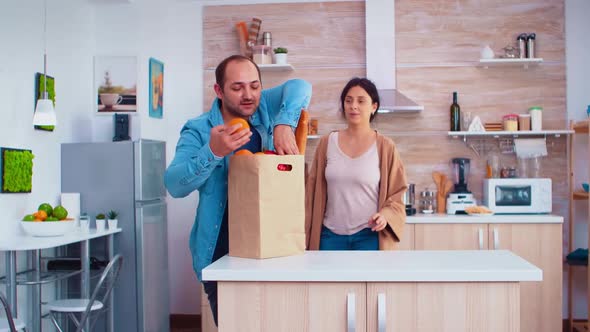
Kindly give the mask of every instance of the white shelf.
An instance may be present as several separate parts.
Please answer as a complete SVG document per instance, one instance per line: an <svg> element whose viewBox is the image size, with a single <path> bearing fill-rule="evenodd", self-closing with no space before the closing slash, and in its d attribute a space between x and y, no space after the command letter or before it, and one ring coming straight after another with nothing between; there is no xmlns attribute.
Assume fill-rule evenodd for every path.
<svg viewBox="0 0 590 332"><path fill-rule="evenodd" d="M492 59L479 59L479 65L487 68L493 66L523 66L525 69L531 66L537 65L543 62L542 58L496 58Z"/></svg>
<svg viewBox="0 0 590 332"><path fill-rule="evenodd" d="M557 137L564 135L574 134L574 130L543 130L541 131L492 131L480 132L458 131L449 131L447 135L455 138L464 137L462 138L471 137L484 136L488 137L492 137L496 138L502 136L509 136L513 137L526 136L542 136L553 135Z"/></svg>
<svg viewBox="0 0 590 332"><path fill-rule="evenodd" d="M322 136L320 135L308 135L307 138L310 139L318 139Z"/></svg>
<svg viewBox="0 0 590 332"><path fill-rule="evenodd" d="M289 71L293 71L294 67L290 64L261 64L257 66L259 67L259 69L263 72L274 72Z"/></svg>

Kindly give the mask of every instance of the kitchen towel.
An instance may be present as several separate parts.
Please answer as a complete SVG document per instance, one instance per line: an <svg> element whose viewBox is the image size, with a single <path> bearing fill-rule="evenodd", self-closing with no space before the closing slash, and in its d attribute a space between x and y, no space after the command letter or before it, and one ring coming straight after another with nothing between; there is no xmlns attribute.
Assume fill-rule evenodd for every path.
<svg viewBox="0 0 590 332"><path fill-rule="evenodd" d="M524 138L522 139L514 139L514 144L515 152L518 158L533 158L538 157L547 156L547 151L546 142L544 138Z"/></svg>

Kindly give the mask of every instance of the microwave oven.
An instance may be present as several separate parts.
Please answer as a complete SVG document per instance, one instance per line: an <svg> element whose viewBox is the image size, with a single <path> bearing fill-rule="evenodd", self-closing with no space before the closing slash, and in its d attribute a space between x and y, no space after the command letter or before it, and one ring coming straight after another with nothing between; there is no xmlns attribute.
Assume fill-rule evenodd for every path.
<svg viewBox="0 0 590 332"><path fill-rule="evenodd" d="M532 214L541 213L550 213L552 210L552 183L550 178L492 178L490 179L484 179L483 194L483 204L495 213L503 214L522 213L528 213Z"/></svg>

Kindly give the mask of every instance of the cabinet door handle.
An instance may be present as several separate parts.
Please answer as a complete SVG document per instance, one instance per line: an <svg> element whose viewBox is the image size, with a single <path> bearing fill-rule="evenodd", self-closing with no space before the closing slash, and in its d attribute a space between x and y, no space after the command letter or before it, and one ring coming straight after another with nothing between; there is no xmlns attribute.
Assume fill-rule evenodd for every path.
<svg viewBox="0 0 590 332"><path fill-rule="evenodd" d="M482 228L479 228L478 231L479 249L482 250L484 249L484 245L483 230Z"/></svg>
<svg viewBox="0 0 590 332"><path fill-rule="evenodd" d="M497 228L494 228L493 231L494 249L495 250L501 249L499 247L499 233Z"/></svg>
<svg viewBox="0 0 590 332"><path fill-rule="evenodd" d="M347 298L347 332L355 332L356 324L356 305L355 294L353 293L348 293Z"/></svg>
<svg viewBox="0 0 590 332"><path fill-rule="evenodd" d="M386 332L386 302L386 298L385 294L381 293L378 296L378 332Z"/></svg>

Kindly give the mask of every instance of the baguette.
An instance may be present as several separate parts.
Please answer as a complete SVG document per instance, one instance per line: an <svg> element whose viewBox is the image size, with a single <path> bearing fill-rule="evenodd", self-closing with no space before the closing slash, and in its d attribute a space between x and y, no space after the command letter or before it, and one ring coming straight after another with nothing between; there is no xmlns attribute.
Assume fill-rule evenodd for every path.
<svg viewBox="0 0 590 332"><path fill-rule="evenodd" d="M302 110L300 116L295 132L295 137L297 146L300 154L305 155L306 146L307 142L308 128L309 116L308 111Z"/></svg>

